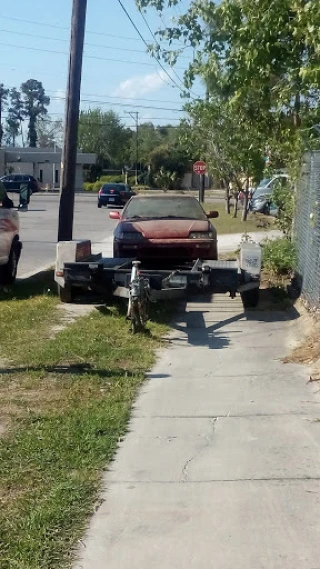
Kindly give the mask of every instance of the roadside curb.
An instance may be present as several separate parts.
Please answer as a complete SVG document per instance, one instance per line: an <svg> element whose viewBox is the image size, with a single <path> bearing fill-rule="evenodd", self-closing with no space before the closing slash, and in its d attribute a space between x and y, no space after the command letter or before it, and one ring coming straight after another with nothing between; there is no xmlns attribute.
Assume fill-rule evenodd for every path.
<svg viewBox="0 0 320 569"><path fill-rule="evenodd" d="M52 279L53 279L54 273L54 266L51 264L44 268L44 267L37 271L32 273L27 273L26 275L22 276L16 278L16 282L18 283L26 281L32 282L33 281L40 281L46 277L51 271L52 275Z"/></svg>

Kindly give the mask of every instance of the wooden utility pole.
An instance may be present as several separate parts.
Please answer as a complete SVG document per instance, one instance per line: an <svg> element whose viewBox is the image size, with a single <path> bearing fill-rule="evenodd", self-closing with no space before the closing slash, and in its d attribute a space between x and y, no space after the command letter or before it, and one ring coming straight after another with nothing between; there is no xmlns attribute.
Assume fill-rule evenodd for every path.
<svg viewBox="0 0 320 569"><path fill-rule="evenodd" d="M136 132L136 158L135 177L135 184L138 185L138 181L139 163L139 112L129 112L130 116L135 120Z"/></svg>
<svg viewBox="0 0 320 569"><path fill-rule="evenodd" d="M86 18L87 0L73 0L70 48L69 72L66 101L64 138L62 154L61 170L60 193L59 223L58 232L58 241L67 241L72 240L73 232L74 201L76 174L77 152L80 99L82 65Z"/></svg>

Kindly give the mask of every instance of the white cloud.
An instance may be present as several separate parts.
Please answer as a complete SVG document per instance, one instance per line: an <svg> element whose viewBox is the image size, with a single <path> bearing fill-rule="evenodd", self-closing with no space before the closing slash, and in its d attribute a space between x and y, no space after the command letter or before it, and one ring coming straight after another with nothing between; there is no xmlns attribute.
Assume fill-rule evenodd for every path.
<svg viewBox="0 0 320 569"><path fill-rule="evenodd" d="M142 75L137 75L130 78L120 83L113 93L114 96L125 97L129 97L135 99L141 96L157 91L163 87L164 87L167 82L171 83L165 71L161 70L152 74Z"/></svg>

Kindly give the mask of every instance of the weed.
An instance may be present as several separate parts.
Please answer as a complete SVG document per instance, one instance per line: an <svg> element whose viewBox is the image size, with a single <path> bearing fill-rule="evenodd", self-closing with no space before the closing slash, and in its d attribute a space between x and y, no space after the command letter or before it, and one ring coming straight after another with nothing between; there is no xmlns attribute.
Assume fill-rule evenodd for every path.
<svg viewBox="0 0 320 569"><path fill-rule="evenodd" d="M295 267L296 259L296 253L294 244L289 239L284 238L273 240L268 240L263 243L263 267L273 275L278 276L289 275Z"/></svg>

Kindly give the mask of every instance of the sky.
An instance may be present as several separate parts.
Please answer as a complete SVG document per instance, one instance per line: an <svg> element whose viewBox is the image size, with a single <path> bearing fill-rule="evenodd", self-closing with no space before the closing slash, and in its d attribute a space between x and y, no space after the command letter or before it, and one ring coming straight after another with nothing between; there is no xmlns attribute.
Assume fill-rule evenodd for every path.
<svg viewBox="0 0 320 569"><path fill-rule="evenodd" d="M119 114L124 124L134 126L129 113L138 111L140 123L150 120L156 124L177 124L184 114L181 110L185 100L181 99L182 77L192 55L191 48L183 49L183 55L174 68L175 73L163 62L164 70L148 52L145 45L117 0L88 0L85 45L82 80L81 109L100 107L104 110L112 109ZM51 99L49 113L52 120L64 117L67 76L72 0L13 0L0 3L0 82L9 88L17 87L30 78L40 80ZM153 9L145 13L146 22L137 9L134 0L121 0L147 43L155 43L151 34L164 24L169 25L172 14L178 16L188 5L190 0L181 0L179 6L174 8L172 12L164 14L162 19ZM195 85L192 92L197 95L203 95L203 86Z"/></svg>

